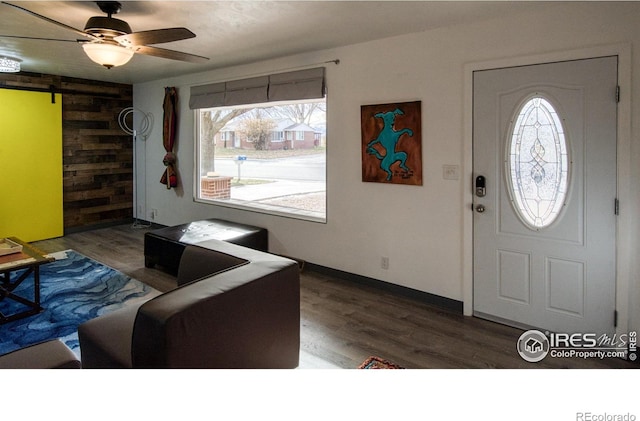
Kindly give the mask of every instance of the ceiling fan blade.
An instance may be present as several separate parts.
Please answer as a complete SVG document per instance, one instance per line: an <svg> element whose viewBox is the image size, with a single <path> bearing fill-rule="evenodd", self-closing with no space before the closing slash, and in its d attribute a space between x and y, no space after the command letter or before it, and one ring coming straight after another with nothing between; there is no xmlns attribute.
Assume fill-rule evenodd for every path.
<svg viewBox="0 0 640 421"><path fill-rule="evenodd" d="M60 39L48 38L34 37L22 36L8 35L4 35L0 34L0 38L7 38L22 39L33 40L52 41L65 42L80 43L89 42L85 40L76 40Z"/></svg>
<svg viewBox="0 0 640 421"><path fill-rule="evenodd" d="M157 44L183 40L185 39L194 38L196 35L187 28L180 27L178 28L170 28L135 32L119 36L114 37L114 40L126 47L147 45L150 44Z"/></svg>
<svg viewBox="0 0 640 421"><path fill-rule="evenodd" d="M169 59L188 62L195 63L203 63L208 62L209 58L201 56L155 47L147 46L136 46L132 48L136 53Z"/></svg>
<svg viewBox="0 0 640 421"><path fill-rule="evenodd" d="M32 15L38 18L61 27L74 32L82 36L89 38L93 40L98 38L88 33L78 29L44 16L27 9L20 6L3 1L0 1L0 3L7 5Z"/></svg>

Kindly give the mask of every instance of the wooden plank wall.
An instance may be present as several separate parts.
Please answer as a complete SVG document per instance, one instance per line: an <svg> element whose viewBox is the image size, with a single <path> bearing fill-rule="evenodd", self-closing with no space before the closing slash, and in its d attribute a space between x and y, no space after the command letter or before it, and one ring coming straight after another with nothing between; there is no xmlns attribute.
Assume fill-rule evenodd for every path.
<svg viewBox="0 0 640 421"><path fill-rule="evenodd" d="M111 83L49 75L20 72L16 74L0 74L0 88L15 88L53 90L62 94L63 108L63 192L65 233L87 228L131 219L133 215L133 139L121 130L118 123L118 116L122 109L132 106L132 85Z"/></svg>

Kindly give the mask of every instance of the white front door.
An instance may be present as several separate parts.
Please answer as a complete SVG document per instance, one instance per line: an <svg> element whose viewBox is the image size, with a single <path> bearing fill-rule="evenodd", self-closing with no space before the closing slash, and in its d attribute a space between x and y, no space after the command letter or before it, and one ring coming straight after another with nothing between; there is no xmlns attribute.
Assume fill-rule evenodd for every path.
<svg viewBox="0 0 640 421"><path fill-rule="evenodd" d="M615 294L615 241L617 78L617 56L481 71L474 72L473 86L474 260L474 315L518 326L568 333L582 332L609 333L614 331Z"/></svg>

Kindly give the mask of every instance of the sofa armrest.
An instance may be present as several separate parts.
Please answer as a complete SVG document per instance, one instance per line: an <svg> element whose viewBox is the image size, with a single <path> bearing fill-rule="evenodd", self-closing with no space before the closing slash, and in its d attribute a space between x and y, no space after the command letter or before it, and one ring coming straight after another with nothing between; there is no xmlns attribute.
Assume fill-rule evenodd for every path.
<svg viewBox="0 0 640 421"><path fill-rule="evenodd" d="M133 333L132 360L134 368L296 368L299 362L300 330L300 290L298 265L293 261L264 253L260 253L258 265L251 263L181 287L145 303L138 312Z"/></svg>

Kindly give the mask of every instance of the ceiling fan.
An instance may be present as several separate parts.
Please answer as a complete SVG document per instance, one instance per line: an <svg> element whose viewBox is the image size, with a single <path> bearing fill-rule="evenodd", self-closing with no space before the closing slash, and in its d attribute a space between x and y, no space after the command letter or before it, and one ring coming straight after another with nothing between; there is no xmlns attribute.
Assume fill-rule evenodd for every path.
<svg viewBox="0 0 640 421"><path fill-rule="evenodd" d="M208 58L192 54L150 46L149 44L159 44L192 38L197 36L188 29L183 27L171 28L133 32L128 23L112 16L119 12L122 6L120 2L114 1L96 1L98 8L108 16L96 16L89 18L83 31L34 12L20 6L0 0L0 3L20 10L45 21L59 26L87 38L74 41L80 43L88 57L93 61L107 68L124 65L130 60L135 53L175 60L196 63L207 62ZM61 39L28 37L23 36L1 35L4 37L53 41L70 41Z"/></svg>

